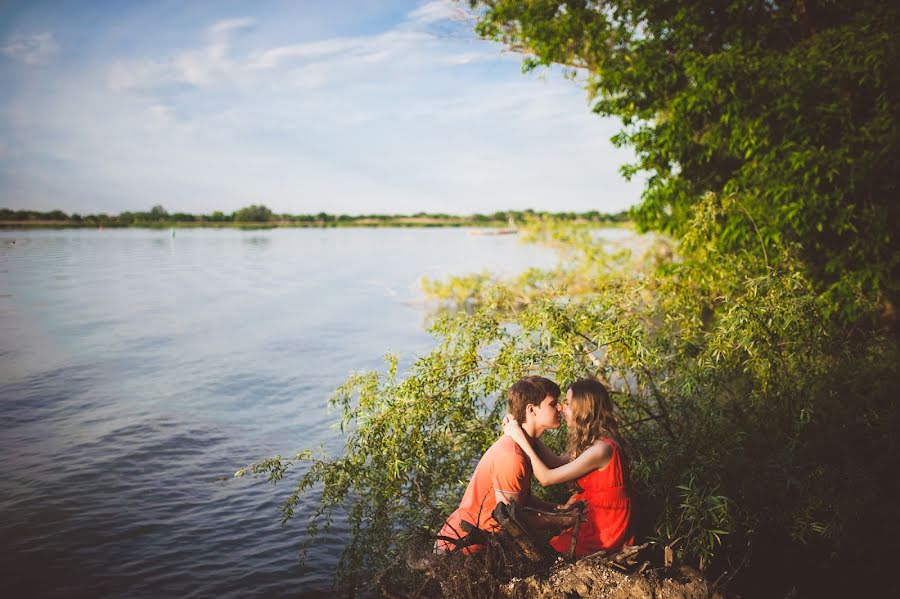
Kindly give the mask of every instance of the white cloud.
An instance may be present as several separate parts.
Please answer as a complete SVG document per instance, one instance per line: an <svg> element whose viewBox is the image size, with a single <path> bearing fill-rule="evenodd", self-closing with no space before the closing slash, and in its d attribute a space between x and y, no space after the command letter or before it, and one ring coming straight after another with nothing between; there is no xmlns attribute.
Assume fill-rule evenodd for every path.
<svg viewBox="0 0 900 599"><path fill-rule="evenodd" d="M378 35L361 37L334 38L267 49L248 61L248 67L254 69L268 69L275 68L294 61L310 61L316 59L325 59L358 60L364 62L377 62L402 51L409 50L422 43L431 40L432 36L421 32L392 30Z"/></svg>
<svg viewBox="0 0 900 599"><path fill-rule="evenodd" d="M458 3L447 0L433 0L422 5L410 12L407 16L408 20L416 23L427 24L443 21L467 21L469 18L469 13Z"/></svg>
<svg viewBox="0 0 900 599"><path fill-rule="evenodd" d="M165 93L174 85L186 85L198 88L206 88L216 85L266 85L266 81L278 81L304 89L312 89L332 83L345 83L350 79L371 77L373 64L388 63L393 72L408 71L426 66L461 65L484 60L496 60L500 58L494 48L486 45L475 51L467 42L460 51L451 49L456 40L442 39L426 32L400 27L369 36L339 37L250 51L244 55L233 55L230 33L246 26L242 21L241 26L217 24L207 30L217 32L206 45L159 59L116 61L109 68L107 83L110 89L120 92L134 91L143 94Z"/></svg>
<svg viewBox="0 0 900 599"><path fill-rule="evenodd" d="M0 119L14 130L8 146L22 153L0 165L0 173L19 172L0 193L0 205L16 188L46 199L46 207L80 211L143 209L160 201L172 211L233 210L251 201L264 202L277 212L482 212L508 208L617 210L637 200L637 189L621 181L615 169L631 157L609 145L610 123L591 114L580 87L551 73L544 81L520 74L517 55L501 54L498 45L434 32L439 3L429 3L389 29L364 36L337 36L295 43L265 43L265 21L227 19L195 31L193 47L144 54L147 58L33 73L43 79L40 95L17 94L0 112ZM253 26L252 37L237 38Z"/></svg>
<svg viewBox="0 0 900 599"><path fill-rule="evenodd" d="M256 20L251 18L236 18L234 19L223 20L213 24L208 30L212 36L221 36L230 34L230 32L249 28L256 24Z"/></svg>
<svg viewBox="0 0 900 599"><path fill-rule="evenodd" d="M262 52L250 62L250 67L256 69L267 69L276 67L285 62L294 59L302 60L332 56L357 47L360 43L360 38L339 38L272 48Z"/></svg>
<svg viewBox="0 0 900 599"><path fill-rule="evenodd" d="M34 35L26 36L19 34L12 36L0 50L2 53L20 60L30 65L38 65L46 63L51 55L55 53L58 47L51 33L42 33Z"/></svg>
<svg viewBox="0 0 900 599"><path fill-rule="evenodd" d="M116 91L152 92L154 88L183 84L198 87L205 87L219 83L253 79L255 71L279 71L299 86L308 89L325 84L328 80L341 81L346 75L346 71L394 59L398 67L414 64L459 65L497 57L497 53L485 44L480 52L469 49L447 55L448 45L461 41L442 33L425 31L427 25L447 20L458 21L468 18L466 10L454 3L440 0L427 3L409 13L404 21L388 31L367 36L337 37L254 50L242 56L232 56L232 38L235 33L256 25L255 19L243 18L218 21L206 29L208 40L204 46L187 50L166 58L115 62L111 67L108 79L109 86ZM291 69L302 69L302 73L290 73ZM464 39L464 43L470 47L472 39Z"/></svg>
<svg viewBox="0 0 900 599"><path fill-rule="evenodd" d="M152 117L162 122L167 123L171 121L175 113L175 107L170 105L160 104L153 104L148 109Z"/></svg>
<svg viewBox="0 0 900 599"><path fill-rule="evenodd" d="M449 55L441 59L439 63L450 65L463 65L472 63L478 61L483 60L487 57L483 54L469 52L467 53L462 53L453 55Z"/></svg>
<svg viewBox="0 0 900 599"><path fill-rule="evenodd" d="M201 87L232 78L244 65L230 57L233 34L255 25L255 20L247 18L218 21L206 29L208 43L201 47L185 51L166 58L122 61L115 61L110 68L107 80L109 87L116 91L152 91L156 88L177 84L185 84L197 87Z"/></svg>
<svg viewBox="0 0 900 599"><path fill-rule="evenodd" d="M146 85L159 85L176 82L175 73L170 64L159 61L150 60L130 61L115 60L108 69L107 80L108 87L114 91L122 91L137 90Z"/></svg>

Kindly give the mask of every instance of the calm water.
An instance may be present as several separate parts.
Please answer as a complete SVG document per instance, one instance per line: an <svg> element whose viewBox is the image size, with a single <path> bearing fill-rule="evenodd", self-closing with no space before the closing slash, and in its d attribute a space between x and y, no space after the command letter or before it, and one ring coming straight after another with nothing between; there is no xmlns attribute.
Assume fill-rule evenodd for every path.
<svg viewBox="0 0 900 599"><path fill-rule="evenodd" d="M381 368L385 351L398 352L406 365L433 345L424 327L430 313L418 288L418 278L487 270L511 274L533 265L551 265L556 259L548 250L519 244L514 236L473 237L459 229L284 229L271 231L179 230L174 240L168 231L116 230L0 231L0 540L4 585L8 597L171 597L326 596L346 531L340 527L320 540L304 567L297 560L307 502L287 527L279 527L279 507L290 487L272 487L262 480L229 478L236 468L268 455L324 446L333 453L342 445L325 401L350 371Z"/></svg>

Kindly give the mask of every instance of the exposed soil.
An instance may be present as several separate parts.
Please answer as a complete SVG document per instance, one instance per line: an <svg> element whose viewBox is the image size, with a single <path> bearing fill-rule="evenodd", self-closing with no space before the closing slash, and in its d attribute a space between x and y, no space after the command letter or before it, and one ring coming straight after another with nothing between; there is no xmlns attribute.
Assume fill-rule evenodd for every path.
<svg viewBox="0 0 900 599"><path fill-rule="evenodd" d="M638 548L608 556L601 552L570 562L558 556L547 556L536 561L525 558L517 545L502 536L496 536L487 543L484 551L471 555L418 555L407 562L410 568L425 575L425 583L410 595L408 585L404 591L390 592L382 586L383 594L388 597L425 597L507 599L725 599L728 594L708 581L695 569L685 566L667 569L650 567L650 562L636 559L645 553Z"/></svg>
<svg viewBox="0 0 900 599"><path fill-rule="evenodd" d="M676 578L662 577L656 570L646 569L642 572L626 573L613 566L601 554L583 558L575 563L556 566L546 575L533 575L523 579L513 579L501 588L503 596L513 599L571 599L575 598L596 599L724 599L723 595L717 591L694 570L682 567Z"/></svg>

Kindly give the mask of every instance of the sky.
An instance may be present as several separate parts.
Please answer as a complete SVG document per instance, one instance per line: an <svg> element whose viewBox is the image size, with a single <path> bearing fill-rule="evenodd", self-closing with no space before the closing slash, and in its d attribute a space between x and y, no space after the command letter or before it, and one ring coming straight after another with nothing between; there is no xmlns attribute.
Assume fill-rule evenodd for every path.
<svg viewBox="0 0 900 599"><path fill-rule="evenodd" d="M617 212L639 202L642 180L624 181L617 169L634 158L629 150L615 148L608 139L619 130L618 122L592 114L583 84L563 77L558 69L522 74L521 56L475 36L465 6L447 1L348 0L326 1L54 1L0 2L0 207L85 213L145 210L160 203L170 212L211 213L262 203L279 213L485 213L510 209Z"/></svg>

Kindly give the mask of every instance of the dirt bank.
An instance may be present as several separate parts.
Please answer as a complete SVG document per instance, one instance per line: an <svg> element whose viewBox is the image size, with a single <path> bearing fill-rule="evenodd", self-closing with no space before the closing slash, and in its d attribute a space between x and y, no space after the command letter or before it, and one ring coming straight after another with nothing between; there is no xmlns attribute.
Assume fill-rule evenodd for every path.
<svg viewBox="0 0 900 599"><path fill-rule="evenodd" d="M526 578L514 579L501 587L502 596L512 599L570 599L574 598L597 599L724 599L725 595L716 590L695 571L688 568L682 568L672 577L662 576L660 572L647 568L641 571L629 574L613 566L601 555L587 556L574 563L555 566L546 574L536 574Z"/></svg>

